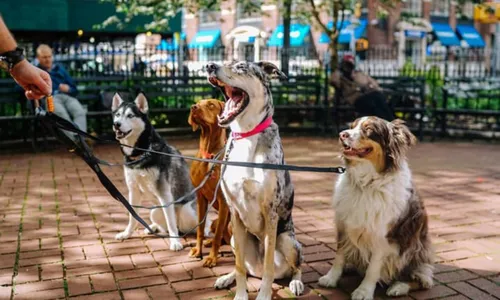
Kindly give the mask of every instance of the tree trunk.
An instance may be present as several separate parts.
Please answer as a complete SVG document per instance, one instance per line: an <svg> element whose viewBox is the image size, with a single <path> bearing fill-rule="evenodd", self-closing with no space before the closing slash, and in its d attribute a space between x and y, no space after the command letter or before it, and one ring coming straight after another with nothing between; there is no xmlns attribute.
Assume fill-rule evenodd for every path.
<svg viewBox="0 0 500 300"><path fill-rule="evenodd" d="M281 70L288 78L289 74L289 60L290 38L290 34L291 12L291 8L292 0L284 0L285 12L283 18L283 44L281 58Z"/></svg>
<svg viewBox="0 0 500 300"><path fill-rule="evenodd" d="M338 65L338 60L339 62L338 56L337 39L331 39L330 42L329 46L330 56L330 68L331 72L333 72L337 69Z"/></svg>

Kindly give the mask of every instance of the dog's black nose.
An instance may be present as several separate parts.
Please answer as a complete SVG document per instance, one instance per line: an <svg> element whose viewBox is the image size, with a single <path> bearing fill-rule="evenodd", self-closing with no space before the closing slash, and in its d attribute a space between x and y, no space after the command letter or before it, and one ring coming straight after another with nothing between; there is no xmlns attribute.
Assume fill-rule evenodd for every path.
<svg viewBox="0 0 500 300"><path fill-rule="evenodd" d="M340 138L344 140L348 138L349 138L350 135L349 134L347 131L342 131L340 134Z"/></svg>
<svg viewBox="0 0 500 300"><path fill-rule="evenodd" d="M121 127L121 123L119 122L114 122L113 125L116 129L119 129Z"/></svg>
<svg viewBox="0 0 500 300"><path fill-rule="evenodd" d="M206 71L209 72L213 72L217 70L218 69L218 65L214 63L208 63L206 66Z"/></svg>

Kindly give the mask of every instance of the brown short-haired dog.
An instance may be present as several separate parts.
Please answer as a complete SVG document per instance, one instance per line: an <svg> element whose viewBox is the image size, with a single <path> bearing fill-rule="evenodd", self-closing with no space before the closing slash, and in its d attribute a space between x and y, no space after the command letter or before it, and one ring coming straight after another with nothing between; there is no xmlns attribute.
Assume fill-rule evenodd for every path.
<svg viewBox="0 0 500 300"><path fill-rule="evenodd" d="M221 113L224 108L224 103L214 99L203 100L192 106L188 122L192 127L194 131L201 129L199 150L196 157L201 158L212 158L225 146L226 138L226 129L219 127L217 117ZM211 225L215 225L215 235L212 241L212 248L209 255L205 260L203 264L206 268L216 266L220 246L223 237L226 243L230 244L230 232L228 231L229 215L229 210L221 189L219 188L214 208L218 210L219 216L218 220ZM216 166L212 175L197 193L198 216L200 223L205 216L208 205L213 199L215 189L220 177L220 166ZM203 162L193 161L190 171L191 179L194 186L198 186L202 181L211 166L209 163ZM201 257L204 235L205 222L197 228L197 239L196 246L192 248L189 255L195 257Z"/></svg>

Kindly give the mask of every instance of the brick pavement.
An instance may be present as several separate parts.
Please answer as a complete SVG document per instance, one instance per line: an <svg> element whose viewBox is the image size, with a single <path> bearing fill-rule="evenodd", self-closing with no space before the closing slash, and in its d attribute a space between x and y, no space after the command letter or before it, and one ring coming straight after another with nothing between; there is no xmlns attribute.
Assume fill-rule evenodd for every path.
<svg viewBox="0 0 500 300"><path fill-rule="evenodd" d="M107 194L94 175L77 157L63 151L40 154L13 154L0 156L0 299L55 299L64 298L89 299L230 299L235 290L214 290L212 286L216 277L231 270L234 260L228 246L222 247L222 257L218 266L212 269L203 268L200 261L186 256L194 240L192 236L185 241L186 249L176 253L168 251L168 241L145 236L140 229L130 240L118 242L113 239L114 235L125 227L128 219L124 209ZM410 160L418 187L426 202L430 216L430 226L437 253L435 287L427 291L419 291L401 299L500 299L500 145L461 143L422 143L412 150ZM326 289L316 286L317 279L329 269L335 246L333 212L329 204L336 175L293 173L292 178L296 188L296 205L293 212L298 236L304 247L303 278L307 286L304 299L347 299L362 278L354 274L344 276L338 289ZM304 165L338 165L338 145L331 139L299 138L284 138L284 146L289 163ZM126 191L121 168L104 167L105 171L126 196ZM120 161L119 149L109 146L97 146L96 151L101 158ZM197 140L176 140L171 142L188 155L194 155ZM291 298L286 280L274 284L275 298ZM258 279L250 278L248 284L251 297L255 295L261 283ZM384 299L384 290L382 286L376 290L377 299Z"/></svg>

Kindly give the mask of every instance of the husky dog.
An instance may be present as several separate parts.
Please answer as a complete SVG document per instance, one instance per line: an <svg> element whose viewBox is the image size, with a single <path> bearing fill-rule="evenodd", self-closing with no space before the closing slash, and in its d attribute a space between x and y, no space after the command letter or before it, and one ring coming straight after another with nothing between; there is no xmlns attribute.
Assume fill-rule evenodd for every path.
<svg viewBox="0 0 500 300"><path fill-rule="evenodd" d="M247 274L262 278L262 284L257 300L271 299L273 279L291 277L290 290L296 295L300 295L304 289L301 277L302 248L295 236L292 215L294 191L289 172L263 169L227 166L223 174L222 189L231 212L231 220L233 235L231 242L234 248L236 266L234 271L217 279L215 288L226 288L236 280L236 299L247 299L246 282ZM231 127L232 133L226 151L227 161L235 161L259 163L284 164L284 155L277 125L272 120L274 110L270 87L270 77L282 77L286 76L274 65L267 62L252 63L248 62L235 62L222 66L211 62L206 66L209 82L221 90L225 98L225 107L218 120L220 126Z"/></svg>
<svg viewBox="0 0 500 300"><path fill-rule="evenodd" d="M184 159L150 153L122 146L121 150L128 164L124 168L125 179L129 192L129 200L131 205L140 204L140 192L149 193L158 199L160 205L164 206L189 193L193 188L190 178L188 167ZM140 93L134 102L124 102L118 94L114 95L112 104L113 128L117 140L124 145L174 154L181 154L175 148L167 144L161 136L155 131L148 118L148 103L144 94ZM159 209L153 209L150 214L151 224L151 229L166 234L166 228L171 236L179 236L179 231L185 233L194 228L197 222L195 194L180 203ZM130 238L138 223L130 214L128 227L122 232L116 235L116 239L121 240ZM183 246L179 238L174 237L170 239L170 249L176 251L182 250Z"/></svg>

